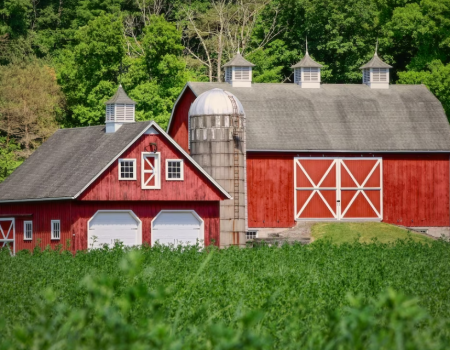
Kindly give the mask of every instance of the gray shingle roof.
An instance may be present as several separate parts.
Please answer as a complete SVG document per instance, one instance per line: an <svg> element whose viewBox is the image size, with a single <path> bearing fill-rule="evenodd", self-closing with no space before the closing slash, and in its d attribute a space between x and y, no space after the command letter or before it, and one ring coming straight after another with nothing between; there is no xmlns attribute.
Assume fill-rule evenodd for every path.
<svg viewBox="0 0 450 350"><path fill-rule="evenodd" d="M371 60L362 66L361 65L360 69L371 68L393 68L393 67L384 62L380 59L376 53L375 54Z"/></svg>
<svg viewBox="0 0 450 350"><path fill-rule="evenodd" d="M248 61L239 53L237 53L231 60L224 65L222 66L224 67L241 66L249 67L253 67L256 65Z"/></svg>
<svg viewBox="0 0 450 350"><path fill-rule="evenodd" d="M121 85L119 85L119 87L114 96L104 103L107 104L135 104L137 103L130 98L128 96Z"/></svg>
<svg viewBox="0 0 450 350"><path fill-rule="evenodd" d="M76 195L117 156L121 153L128 144L146 130L150 122L124 124L116 133L105 134L105 126L97 126L67 129L60 129L45 142L18 168L0 185L0 200L13 200L44 198L61 198L72 197Z"/></svg>
<svg viewBox="0 0 450 350"><path fill-rule="evenodd" d="M441 103L437 99L424 85L391 85L389 89L374 89L362 84L341 84L331 85L323 84L320 89L305 89L293 84L253 84L251 88L234 88L228 83L187 83L197 96L211 88L221 88L234 94L241 102L245 110L247 121L247 150L290 150L373 151L450 151L450 127Z"/></svg>
<svg viewBox="0 0 450 350"><path fill-rule="evenodd" d="M309 67L314 68L320 68L324 67L320 64L316 62L309 56L308 51L303 58L297 63L290 68L294 68Z"/></svg>

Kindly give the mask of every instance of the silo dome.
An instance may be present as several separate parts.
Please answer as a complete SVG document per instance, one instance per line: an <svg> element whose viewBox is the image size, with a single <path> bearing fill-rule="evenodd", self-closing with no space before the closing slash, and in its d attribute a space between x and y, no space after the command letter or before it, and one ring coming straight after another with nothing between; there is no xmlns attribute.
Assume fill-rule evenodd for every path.
<svg viewBox="0 0 450 350"><path fill-rule="evenodd" d="M232 98L236 102L238 114L243 116L245 114L244 109L241 103L236 96L229 92L219 88L215 88L205 92L198 96L191 106L189 112L189 116L208 116L217 115L231 115L236 114L233 107Z"/></svg>

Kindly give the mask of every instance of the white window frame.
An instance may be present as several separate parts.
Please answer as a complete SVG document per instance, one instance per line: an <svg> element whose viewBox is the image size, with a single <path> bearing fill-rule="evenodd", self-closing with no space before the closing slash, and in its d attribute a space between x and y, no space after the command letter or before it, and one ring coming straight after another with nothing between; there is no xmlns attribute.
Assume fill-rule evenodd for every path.
<svg viewBox="0 0 450 350"><path fill-rule="evenodd" d="M246 233L246 240L251 240L257 238L258 238L258 230L248 230ZM253 236L254 234L254 237L253 238L249 236Z"/></svg>
<svg viewBox="0 0 450 350"><path fill-rule="evenodd" d="M135 158L120 158L118 161L118 172L119 180L136 180L137 178L137 170L136 168L137 162ZM122 162L126 162L124 161L129 161L133 162L133 177L131 178L122 178L121 173L121 168Z"/></svg>
<svg viewBox="0 0 450 350"><path fill-rule="evenodd" d="M24 221L24 231L23 229L24 236L24 240L28 241L32 240L33 232L33 222L31 221ZM30 235L28 238L27 233L27 225L30 225L31 227L30 231Z"/></svg>
<svg viewBox="0 0 450 350"><path fill-rule="evenodd" d="M61 224L60 220L51 220L51 240L60 240L61 236ZM55 224L59 225L58 226L58 234L56 237L55 232L56 232L55 228Z"/></svg>
<svg viewBox="0 0 450 350"><path fill-rule="evenodd" d="M182 159L166 159L166 180L169 181L184 181L184 160ZM179 162L180 164L180 178L169 178L169 162Z"/></svg>
<svg viewBox="0 0 450 350"><path fill-rule="evenodd" d="M161 187L161 157L160 152L152 153L154 152L142 152L141 157L141 188L144 189L160 189ZM145 170L144 164L146 157L148 157L151 156L155 158L155 167L156 167L155 171L153 171ZM153 186L149 186L145 184L144 179L144 174L146 173L154 173L156 178L155 179L155 185Z"/></svg>

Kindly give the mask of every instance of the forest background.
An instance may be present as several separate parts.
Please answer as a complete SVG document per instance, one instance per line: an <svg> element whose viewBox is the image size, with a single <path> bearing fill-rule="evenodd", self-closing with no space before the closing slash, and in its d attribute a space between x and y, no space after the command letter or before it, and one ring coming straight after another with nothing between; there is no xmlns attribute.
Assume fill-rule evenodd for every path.
<svg viewBox="0 0 450 350"><path fill-rule="evenodd" d="M104 102L114 94L120 81L131 98L137 102L136 120L153 120L166 127L174 101L187 81L221 81L223 73L222 67L238 50L255 65L254 82L290 83L294 79L290 66L304 57L306 36L311 57L324 65L321 78L324 83L360 83L362 78L359 67L372 57L377 39L379 43L378 53L384 61L392 65L391 84L425 84L440 100L450 117L450 0L191 0L0 0L0 181L4 180L12 171L58 128L96 125L104 122Z"/></svg>

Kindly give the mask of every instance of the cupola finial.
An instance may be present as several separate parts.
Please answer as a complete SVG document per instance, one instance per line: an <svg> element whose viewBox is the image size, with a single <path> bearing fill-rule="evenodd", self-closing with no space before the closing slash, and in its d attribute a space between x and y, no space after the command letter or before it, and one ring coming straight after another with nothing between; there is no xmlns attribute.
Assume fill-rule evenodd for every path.
<svg viewBox="0 0 450 350"><path fill-rule="evenodd" d="M307 35L305 39L306 43L306 55L309 55L308 50L308 48Z"/></svg>
<svg viewBox="0 0 450 350"><path fill-rule="evenodd" d="M378 46L378 38L377 38L375 51L374 56L377 56Z"/></svg>

